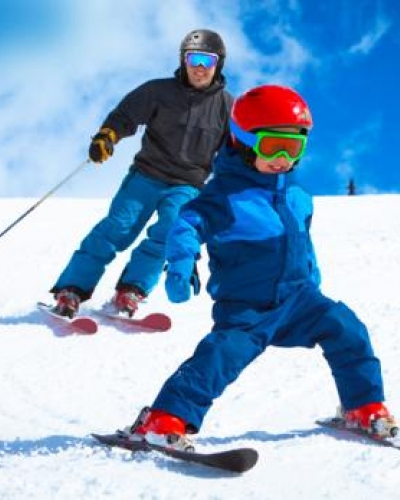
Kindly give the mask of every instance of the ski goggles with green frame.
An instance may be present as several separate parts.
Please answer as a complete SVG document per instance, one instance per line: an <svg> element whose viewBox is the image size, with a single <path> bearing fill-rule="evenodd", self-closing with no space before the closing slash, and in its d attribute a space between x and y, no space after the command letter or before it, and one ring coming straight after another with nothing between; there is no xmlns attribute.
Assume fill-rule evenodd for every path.
<svg viewBox="0 0 400 500"><path fill-rule="evenodd" d="M231 118L230 123L231 132L243 143L247 146L251 147L257 156L269 161L281 156L285 157L289 161L295 162L301 158L304 154L307 142L307 136L300 133L261 130L253 133L242 130Z"/></svg>
<svg viewBox="0 0 400 500"><path fill-rule="evenodd" d="M205 52L187 51L185 54L185 60L186 64L192 67L202 66L206 69L210 69L217 66L219 58L217 54Z"/></svg>

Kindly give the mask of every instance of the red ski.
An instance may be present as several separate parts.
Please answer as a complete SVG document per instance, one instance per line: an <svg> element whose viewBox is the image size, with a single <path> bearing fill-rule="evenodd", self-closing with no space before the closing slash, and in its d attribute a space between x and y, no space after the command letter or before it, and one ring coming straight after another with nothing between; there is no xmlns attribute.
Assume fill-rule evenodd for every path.
<svg viewBox="0 0 400 500"><path fill-rule="evenodd" d="M89 335L94 334L98 331L98 324L96 320L90 317L86 316L77 316L71 319L71 318L57 314L54 310L53 306L38 301L37 305L38 309L48 316L57 324L65 329L70 333L89 334Z"/></svg>
<svg viewBox="0 0 400 500"><path fill-rule="evenodd" d="M109 312L106 310L100 310L96 313L112 321L119 322L129 327L133 327L133 330L145 330L149 332L163 332L167 331L171 328L172 324L171 318L165 314L161 313L153 313L141 318L135 317L131 317L124 315L118 315L117 313Z"/></svg>

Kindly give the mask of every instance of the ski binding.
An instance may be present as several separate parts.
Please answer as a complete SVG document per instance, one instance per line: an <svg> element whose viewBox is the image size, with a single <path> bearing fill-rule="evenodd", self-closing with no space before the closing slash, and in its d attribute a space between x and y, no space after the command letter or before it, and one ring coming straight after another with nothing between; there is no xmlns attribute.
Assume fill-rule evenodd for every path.
<svg viewBox="0 0 400 500"><path fill-rule="evenodd" d="M393 437L383 437L377 434L367 432L360 428L356 427L354 428L346 426L346 421L339 417L331 417L324 419L318 419L316 422L319 426L339 431L345 433L351 434L368 440L383 446L391 447L395 448L400 449L400 434L396 426L393 430L395 434ZM397 433L395 433L395 429L397 429Z"/></svg>
<svg viewBox="0 0 400 500"><path fill-rule="evenodd" d="M98 331L98 324L96 320L88 316L81 316L79 315L72 318L58 314L54 311L54 307L48 304L42 302L38 302L37 305L38 309L58 323L74 333L87 334L89 335L94 334Z"/></svg>

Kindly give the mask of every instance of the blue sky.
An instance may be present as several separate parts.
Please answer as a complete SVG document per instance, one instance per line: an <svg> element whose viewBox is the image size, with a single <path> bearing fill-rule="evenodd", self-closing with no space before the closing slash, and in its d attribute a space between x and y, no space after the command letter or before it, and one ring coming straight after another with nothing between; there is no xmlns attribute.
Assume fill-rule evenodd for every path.
<svg viewBox="0 0 400 500"><path fill-rule="evenodd" d="M293 86L306 98L313 113L315 125L310 138L307 155L299 164L299 174L306 187L316 195L345 194L349 178L354 177L358 193L400 193L400 174L394 145L398 143L398 130L400 74L399 54L400 44L400 6L396 0L330 0L322 2L311 0L235 0L84 0L0 0L0 126L0 196L41 197L85 159L90 139L108 112L125 94L145 80L172 75L178 64L178 49L181 39L191 29L204 27L218 30L226 42L228 53L225 69L229 89L235 96L258 84L277 83ZM113 195L140 144L140 134L119 143L113 158L100 167L89 165L57 193L64 196L100 197Z"/></svg>

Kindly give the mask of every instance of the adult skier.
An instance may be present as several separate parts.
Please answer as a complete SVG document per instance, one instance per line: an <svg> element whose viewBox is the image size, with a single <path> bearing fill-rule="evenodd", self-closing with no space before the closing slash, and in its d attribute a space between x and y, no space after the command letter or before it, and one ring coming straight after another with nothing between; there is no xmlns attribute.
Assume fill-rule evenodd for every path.
<svg viewBox="0 0 400 500"><path fill-rule="evenodd" d="M111 111L90 144L89 157L94 163L103 163L113 154L114 146L124 138L134 135L141 124L145 126L141 149L137 153L129 170L112 202L107 216L94 226L75 252L50 291L56 299L55 311L61 315L72 317L78 312L80 303L91 297L108 264L115 258L117 253L128 249L137 239L143 228L147 228L146 236L133 248L130 259L119 278L111 305L115 312L132 316L137 309L139 302L149 295L160 279L165 263L165 239L182 205L198 195L210 173L214 155L221 145L228 130L229 113L234 98L224 90L225 80L222 71L226 56L226 49L220 34L207 29L198 29L186 34L180 46L180 66L173 77L148 81L132 91ZM155 213L158 219L153 224L147 225Z"/></svg>

